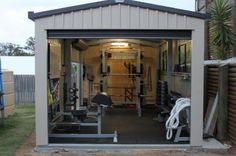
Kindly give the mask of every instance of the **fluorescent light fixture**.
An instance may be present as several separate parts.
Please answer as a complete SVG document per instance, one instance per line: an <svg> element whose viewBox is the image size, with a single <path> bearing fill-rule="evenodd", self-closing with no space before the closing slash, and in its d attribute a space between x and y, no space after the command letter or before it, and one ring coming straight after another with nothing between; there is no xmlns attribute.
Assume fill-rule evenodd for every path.
<svg viewBox="0 0 236 156"><path fill-rule="evenodd" d="M124 2L124 0L115 0L115 2L119 3L120 2Z"/></svg>
<svg viewBox="0 0 236 156"><path fill-rule="evenodd" d="M128 46L128 43L122 42L114 42L110 44L113 46Z"/></svg>

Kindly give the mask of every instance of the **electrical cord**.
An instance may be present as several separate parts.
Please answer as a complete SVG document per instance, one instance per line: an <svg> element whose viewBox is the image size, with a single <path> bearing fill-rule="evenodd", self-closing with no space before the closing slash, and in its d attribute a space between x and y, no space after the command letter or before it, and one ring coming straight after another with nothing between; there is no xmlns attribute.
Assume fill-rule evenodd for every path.
<svg viewBox="0 0 236 156"><path fill-rule="evenodd" d="M179 114L180 112L188 107L190 107L190 99L188 98L181 98L177 100L175 105L171 111L171 112L170 116L166 122L165 126L167 131L166 134L166 139L169 140L172 138L173 133L173 129L177 129L179 125Z"/></svg>

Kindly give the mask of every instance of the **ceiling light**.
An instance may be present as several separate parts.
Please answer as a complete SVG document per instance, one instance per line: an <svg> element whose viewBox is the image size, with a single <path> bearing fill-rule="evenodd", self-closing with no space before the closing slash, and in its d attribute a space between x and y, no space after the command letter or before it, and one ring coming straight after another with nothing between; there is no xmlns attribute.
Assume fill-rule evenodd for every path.
<svg viewBox="0 0 236 156"><path fill-rule="evenodd" d="M114 42L110 45L115 46L123 46L127 47L128 45L128 43L122 42Z"/></svg>

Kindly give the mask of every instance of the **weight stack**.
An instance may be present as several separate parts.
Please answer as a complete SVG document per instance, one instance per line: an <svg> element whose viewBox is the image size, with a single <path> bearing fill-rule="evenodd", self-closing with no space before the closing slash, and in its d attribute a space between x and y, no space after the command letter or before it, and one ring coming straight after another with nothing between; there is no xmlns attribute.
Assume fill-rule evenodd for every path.
<svg viewBox="0 0 236 156"><path fill-rule="evenodd" d="M156 99L157 101L156 100L157 105L166 105L168 101L168 85L167 81L158 81L157 84L157 92Z"/></svg>

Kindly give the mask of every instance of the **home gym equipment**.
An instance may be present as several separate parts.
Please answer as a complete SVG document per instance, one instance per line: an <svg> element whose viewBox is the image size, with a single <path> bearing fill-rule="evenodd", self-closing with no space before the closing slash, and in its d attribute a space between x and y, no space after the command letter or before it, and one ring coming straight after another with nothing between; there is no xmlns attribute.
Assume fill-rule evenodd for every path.
<svg viewBox="0 0 236 156"><path fill-rule="evenodd" d="M0 60L0 109L1 113L0 120L1 120L0 124L2 124L4 119L4 95L3 97L4 93L3 86L2 74L1 61L1 57Z"/></svg>
<svg viewBox="0 0 236 156"><path fill-rule="evenodd" d="M166 139L169 140L172 138L173 133L173 129L177 129L177 130L174 142L185 141L189 141L190 139L190 137L182 137L180 136L182 131L184 128L188 130L189 130L190 126L190 104L191 102L189 98L181 98L177 100L175 105L172 110L170 116L166 122L165 126L167 131L166 134Z"/></svg>
<svg viewBox="0 0 236 156"><path fill-rule="evenodd" d="M61 122L60 120L56 121L56 120L51 123L51 126L58 126L62 125L65 126L69 126L76 125L80 127L83 126L89 127L88 126L96 127L97 129L97 133L95 134L80 134L79 129L77 134L60 134L50 133L49 136L51 138L76 138L78 139L83 138L102 139L109 139L109 138L113 139L114 144L115 143L118 142L117 137L117 133L115 130L113 134L102 134L102 121L103 109L112 106L112 101L110 97L105 93L98 93L93 97L92 102L96 104L97 110L96 112L88 112L90 111L86 109L76 110L72 110L71 112L67 112L63 113L63 116L71 117L69 118L73 120L69 122ZM95 121L86 123L85 120L91 116L95 118Z"/></svg>
<svg viewBox="0 0 236 156"><path fill-rule="evenodd" d="M157 84L157 99L156 97L157 101L157 105L166 105L168 101L168 85L167 81L158 81Z"/></svg>
<svg viewBox="0 0 236 156"><path fill-rule="evenodd" d="M76 87L76 83L74 83L72 89L71 87L69 91L70 95L69 93L70 103L71 101L75 111L76 109L76 103L78 98L77 93L79 91Z"/></svg>
<svg viewBox="0 0 236 156"><path fill-rule="evenodd" d="M169 101L168 100L168 85L167 81L158 81L157 84L156 102L157 114L157 118L154 119L157 120L160 122L164 122L166 121L168 117L170 112L170 108L168 106Z"/></svg>
<svg viewBox="0 0 236 156"><path fill-rule="evenodd" d="M111 94L112 97L124 97L124 101L115 101L114 99L114 103L119 104L136 104L136 107L138 115L140 118L142 115L141 102L143 97L144 97L142 93L141 92L141 79L142 81L141 74L144 74L143 73L141 65L141 53L140 49L131 49L128 51L124 52L120 51L118 52L114 52L112 48L105 48L107 49L102 49L102 53L101 57L102 61L101 68L101 83L101 91L110 93L109 92L109 90L119 90L124 89L124 91L125 95L116 95L118 94L113 95ZM128 71L128 73L114 73L110 71L113 71L109 68L108 61L111 60L118 60L116 59L123 60L131 60L133 61L128 63L124 62L125 67ZM127 77L133 81L130 83L134 85L132 86L114 86L108 85L108 79L111 77L123 77L127 78Z"/></svg>
<svg viewBox="0 0 236 156"><path fill-rule="evenodd" d="M85 72L87 72L86 76L87 74L88 86L88 92L87 105L90 105L91 104L91 100L93 96L93 85L95 77L93 74L93 70L92 66L87 66L87 71Z"/></svg>

